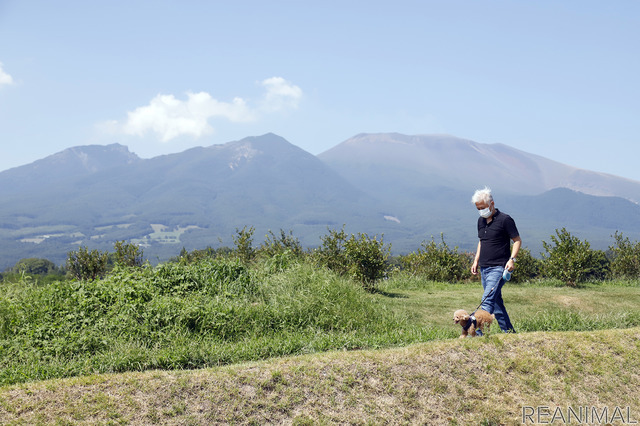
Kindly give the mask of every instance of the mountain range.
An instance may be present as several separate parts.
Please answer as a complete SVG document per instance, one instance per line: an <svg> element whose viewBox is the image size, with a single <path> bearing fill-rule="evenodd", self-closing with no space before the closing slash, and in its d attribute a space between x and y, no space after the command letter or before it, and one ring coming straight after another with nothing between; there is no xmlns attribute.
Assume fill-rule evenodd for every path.
<svg viewBox="0 0 640 426"><path fill-rule="evenodd" d="M582 239L588 240L594 248L606 249L613 241L611 236L616 230L633 239L640 238L636 225L640 219L640 182L572 167L500 144L485 144L443 135L359 134L316 156L271 133L222 144L196 148L143 160L120 144L73 147L27 165L0 172L0 271L15 264L22 257L44 257L62 265L68 252L82 246L112 251L114 241L127 240L143 246L146 258L155 263L176 255L180 250L233 245L233 235L245 226L255 228L254 244L260 244L269 231L289 230L306 247L317 247L328 230L344 228L348 232L382 236L396 254L418 250L421 244L443 235L448 244L464 250L474 250L476 211L469 199L475 189L487 186L493 188L497 207L515 217L525 245L536 256L555 229L564 227Z"/></svg>

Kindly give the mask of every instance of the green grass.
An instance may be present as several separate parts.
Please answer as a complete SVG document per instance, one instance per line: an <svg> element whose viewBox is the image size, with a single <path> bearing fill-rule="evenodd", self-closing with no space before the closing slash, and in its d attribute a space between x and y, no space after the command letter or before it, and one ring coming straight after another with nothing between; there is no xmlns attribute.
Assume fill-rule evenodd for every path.
<svg viewBox="0 0 640 426"><path fill-rule="evenodd" d="M232 261L213 261L184 266L172 264L140 270L116 269L109 277L93 282L64 281L47 284L29 280L0 284L0 424L199 424L222 423L259 424L271 423L312 424L521 424L523 407L631 407L632 420L639 421L640 354L640 285L632 280L589 284L575 289L549 281L504 285L503 298L519 334L503 335L494 327L489 337L459 340L460 327L451 323L454 309L474 310L482 294L480 283L455 284L431 282L399 273L379 284L377 293L367 293L358 285L312 265L269 262L251 269Z"/></svg>
<svg viewBox="0 0 640 426"><path fill-rule="evenodd" d="M0 387L0 422L33 423L207 423L211 421L251 423L292 421L299 424L346 422L383 423L388 417L399 423L466 424L496 424L515 415L513 405L536 403L588 404L596 389L601 402L638 405L638 396L620 394L621 386L638 387L640 307L640 285L635 281L595 283L572 289L549 281L504 285L503 296L518 335L504 335L494 326L489 338L458 340L460 328L452 323L453 310L474 310L482 294L479 282L460 284L430 282L398 273L380 284L376 293L367 293L360 285L308 264L268 262L250 269L236 262L217 260L188 265L169 264L139 270L117 269L107 278L91 282L61 281L49 284L26 280L0 284ZM471 400L459 399L471 388Z"/></svg>
<svg viewBox="0 0 640 426"><path fill-rule="evenodd" d="M139 270L117 269L105 279L92 282L61 281L50 284L39 284L29 281L2 284L0 300L0 385L89 374L162 369L202 368L281 356L313 353L339 349L375 349L457 337L460 331L452 322L452 313L460 307L472 312L481 298L480 283L454 284L429 282L400 274L380 284L378 293L369 294L357 284L311 265L294 263L283 271L280 264L267 263L261 268L249 269L236 262L219 260L187 265L167 264ZM640 288L634 282L592 285L576 288L560 287L545 282L520 285L507 284L502 292L515 327L519 332L542 331L589 331L640 326ZM494 324L493 333L500 331Z"/></svg>
<svg viewBox="0 0 640 426"><path fill-rule="evenodd" d="M636 281L617 281L586 284L578 288L562 286L557 282L547 280L521 284L506 283L502 292L504 301L516 331L579 331L640 326L640 283ZM386 304L393 309L413 317L418 323L429 324L439 328L451 328L452 312L458 309L464 309L470 312L476 309L482 297L482 288L479 282L456 284L423 281L418 277L400 276L382 283L381 291L395 297L389 297Z"/></svg>
<svg viewBox="0 0 640 426"><path fill-rule="evenodd" d="M3 284L0 303L0 385L84 374L161 369L199 368L292 354L310 353L329 350L383 347L452 336L451 332L412 323L410 317L388 307L385 298L373 297L355 283L306 264L296 264L283 272L249 270L240 264L228 261L214 261L185 266L170 264L139 270L118 269L105 279L91 282L63 281L41 286L30 282Z"/></svg>

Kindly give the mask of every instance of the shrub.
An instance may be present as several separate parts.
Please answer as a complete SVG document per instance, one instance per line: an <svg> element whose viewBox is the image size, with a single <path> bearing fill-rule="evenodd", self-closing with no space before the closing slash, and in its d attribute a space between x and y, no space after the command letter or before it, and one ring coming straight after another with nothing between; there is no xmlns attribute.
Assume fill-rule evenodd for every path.
<svg viewBox="0 0 640 426"><path fill-rule="evenodd" d="M541 261L532 256L530 250L522 247L519 251L517 258L517 263L510 282L517 283L521 283L536 278L540 275Z"/></svg>
<svg viewBox="0 0 640 426"><path fill-rule="evenodd" d="M376 281L384 277L387 269L387 261L390 251L390 246L384 247L383 236L378 241L377 237L370 238L367 234L359 233L357 236L353 235L345 242L346 257L349 265L349 272L352 277L363 284L364 288L369 291L374 290Z"/></svg>
<svg viewBox="0 0 640 426"><path fill-rule="evenodd" d="M56 273L57 271L56 265L52 262L46 259L38 258L27 258L19 260L12 268L7 271L14 273L24 273L38 275L46 275L52 273Z"/></svg>
<svg viewBox="0 0 640 426"><path fill-rule="evenodd" d="M611 274L610 267L610 261L605 252L601 250L592 250L590 260L587 267L586 275L586 279L591 281L596 280L602 281L608 278Z"/></svg>
<svg viewBox="0 0 640 426"><path fill-rule="evenodd" d="M401 258L401 263L403 267L411 272L425 277L427 280L445 282L451 282L460 281L470 276L470 261L469 256L465 253L458 253L458 247L449 248L444 239L444 235L441 233L441 244L436 244L433 238L430 243L423 242L420 249L415 253L411 253Z"/></svg>
<svg viewBox="0 0 640 426"><path fill-rule="evenodd" d="M552 243L542 242L546 253L542 253L543 259L543 271L545 276L558 279L570 286L576 286L578 283L586 281L587 279L605 275L607 268L607 262L603 252L595 252L591 250L590 245L587 241L580 241L577 237L573 236L564 228L560 230L556 230L556 235L551 236Z"/></svg>
<svg viewBox="0 0 640 426"><path fill-rule="evenodd" d="M617 230L613 236L615 240L615 245L608 247L612 255L612 260L610 266L611 272L614 277L633 279L640 277L640 242L631 243L628 237L624 237Z"/></svg>
<svg viewBox="0 0 640 426"><path fill-rule="evenodd" d="M213 248L209 246L205 249L197 249L189 252L183 247L179 255L170 259L169 262L187 264L195 263L207 259L230 258L234 252L232 248L226 247Z"/></svg>
<svg viewBox="0 0 640 426"><path fill-rule="evenodd" d="M123 240L124 241L118 241L114 244L115 254L115 259L116 263L123 266L134 267L138 267L142 266L143 262L143 250L137 245L131 243L127 243Z"/></svg>
<svg viewBox="0 0 640 426"><path fill-rule="evenodd" d="M67 265L68 273L74 278L81 280L94 280L97 278L103 277L107 271L108 257L108 252L101 252L96 249L89 251L87 247L81 247L76 251L69 252L66 264Z"/></svg>
<svg viewBox="0 0 640 426"><path fill-rule="evenodd" d="M248 264L252 262L255 257L256 251L253 246L253 235L255 231L255 227L250 227L248 230L246 226L241 230L236 227L236 234L233 238L235 246L233 253L242 263Z"/></svg>
<svg viewBox="0 0 640 426"><path fill-rule="evenodd" d="M328 234L321 237L322 245L314 251L313 255L317 263L324 266L340 275L347 275L349 268L349 263L346 254L345 245L347 238L344 227L340 231L331 228Z"/></svg>
<svg viewBox="0 0 640 426"><path fill-rule="evenodd" d="M329 234L321 237L322 245L314 251L313 255L317 263L343 276L349 276L360 282L369 292L375 288L375 281L384 277L388 267L387 262L390 251L390 246L384 247L383 236L379 240L375 237L371 238L367 234L361 233L347 237L343 227L340 231L329 230Z"/></svg>
<svg viewBox="0 0 640 426"><path fill-rule="evenodd" d="M280 229L280 237L276 236L271 230L269 230L264 242L259 249L260 253L269 258L287 252L295 257L301 257L303 254L303 249L299 240L293 235L291 230L287 235L284 230Z"/></svg>

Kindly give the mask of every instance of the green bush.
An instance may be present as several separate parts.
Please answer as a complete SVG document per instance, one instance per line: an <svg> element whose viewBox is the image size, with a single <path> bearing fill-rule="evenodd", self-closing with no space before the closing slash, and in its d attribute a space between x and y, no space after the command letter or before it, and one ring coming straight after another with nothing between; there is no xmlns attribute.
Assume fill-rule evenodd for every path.
<svg viewBox="0 0 640 426"><path fill-rule="evenodd" d="M197 249L189 252L183 247L179 255L170 259L169 262L187 264L195 263L207 259L227 259L233 257L234 250L228 247L213 248L209 246L205 249Z"/></svg>
<svg viewBox="0 0 640 426"><path fill-rule="evenodd" d="M372 239L366 234L360 232L357 236L353 235L346 241L344 246L349 267L350 276L361 283L365 289L371 291L375 289L375 282L380 279L384 278L387 268L387 262L390 252L390 246L385 247L382 236L379 241L376 235Z"/></svg>
<svg viewBox="0 0 640 426"><path fill-rule="evenodd" d="M608 247L612 255L612 260L610 266L612 275L617 278L636 279L640 277L640 242L631 243L628 237L624 237L623 234L616 231L613 236L615 240L615 245Z"/></svg>
<svg viewBox="0 0 640 426"><path fill-rule="evenodd" d="M511 283L522 283L539 277L541 268L541 261L532 256L530 250L526 248L521 248L518 253L516 266L511 279Z"/></svg>
<svg viewBox="0 0 640 426"><path fill-rule="evenodd" d="M560 230L556 230L556 235L551 236L552 244L543 240L543 246L546 253L542 253L543 261L543 272L545 276L561 280L568 286L574 286L589 279L601 279L606 275L608 268L608 263L603 252L591 250L590 245L587 241L580 241L577 237L573 236L564 228Z"/></svg>
<svg viewBox="0 0 640 426"><path fill-rule="evenodd" d="M353 234L348 237L343 228L339 231L335 230L329 230L329 234L321 237L322 245L312 253L316 263L329 269L342 276L348 276L360 282L366 289L372 291L375 287L375 282L384 277L388 267L387 262L391 246L385 247L382 236L379 241L376 236L372 238L360 232L357 236Z"/></svg>
<svg viewBox="0 0 640 426"><path fill-rule="evenodd" d="M349 268L349 263L346 254L345 245L347 237L343 227L341 230L329 229L328 234L321 237L321 245L313 252L313 256L317 264L323 266L340 275L347 275Z"/></svg>
<svg viewBox="0 0 640 426"><path fill-rule="evenodd" d="M36 275L46 275L52 273L56 273L58 269L55 264L47 259L37 258L26 258L20 260L12 267L8 269L8 272L20 274L21 273L31 274Z"/></svg>
<svg viewBox="0 0 640 426"><path fill-rule="evenodd" d="M143 262L143 250L137 245L131 243L127 243L123 240L124 241L118 241L114 244L115 254L115 262L121 265L131 267L138 267L142 266Z"/></svg>
<svg viewBox="0 0 640 426"><path fill-rule="evenodd" d="M43 285L62 279L66 273L66 269L64 267L58 267L52 262L47 259L39 258L26 258L18 261L13 267L7 268L3 274L0 274L0 281L15 282L20 282L25 283L29 281Z"/></svg>
<svg viewBox="0 0 640 426"><path fill-rule="evenodd" d="M589 281L600 281L605 280L609 278L611 274L610 266L611 262L604 251L600 250L592 250L590 259L586 274L586 279Z"/></svg>
<svg viewBox="0 0 640 426"><path fill-rule="evenodd" d="M458 246L451 250L446 243L443 234L441 234L441 243L437 245L432 237L431 243L422 242L422 248L401 258L401 264L403 268L414 274L419 275L428 280L446 282L455 282L463 280L470 277L470 265L471 261L468 254L458 252Z"/></svg>
<svg viewBox="0 0 640 426"><path fill-rule="evenodd" d="M280 229L280 235L276 236L270 229L265 237L265 240L258 250L263 257L269 258L286 252L295 257L302 257L304 252L301 243L297 238L293 236L292 231L290 231L288 235L284 230Z"/></svg>
<svg viewBox="0 0 640 426"><path fill-rule="evenodd" d="M80 280L94 280L103 276L107 273L108 257L109 257L107 252L102 252L94 249L90 251L87 247L81 247L76 251L69 252L66 264L68 272L73 278Z"/></svg>
<svg viewBox="0 0 640 426"><path fill-rule="evenodd" d="M257 252L253 246L253 235L255 231L254 227L247 228L246 226L241 230L236 228L236 234L233 239L235 245L234 254L239 260L245 264L251 263L254 259Z"/></svg>

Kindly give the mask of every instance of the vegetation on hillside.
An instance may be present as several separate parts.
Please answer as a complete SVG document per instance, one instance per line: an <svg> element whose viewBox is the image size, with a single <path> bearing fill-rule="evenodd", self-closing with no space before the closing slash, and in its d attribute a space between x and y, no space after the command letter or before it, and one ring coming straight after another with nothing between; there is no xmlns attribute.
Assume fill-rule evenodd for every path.
<svg viewBox="0 0 640 426"><path fill-rule="evenodd" d="M464 282L476 279L469 272L474 253L458 251L458 247L450 248L442 233L438 244L433 237L429 242L424 241L417 250L408 254L391 257L391 244L385 244L382 236L370 236L363 233L347 235L343 226L341 230L328 229L328 233L320 237L321 245L316 249L304 250L300 242L290 230L287 234L282 228L278 235L269 230L263 243L255 247L255 227L243 227L232 236L235 247L208 248L189 252L183 248L177 257L171 258L169 262L192 263L203 258L216 258L235 259L248 266L281 261L285 258L327 268L341 276L350 277L361 283L370 291L374 291L378 281L402 270L431 281ZM541 259L534 257L528 248L521 248L511 283L521 283L537 279L557 279L570 286L576 286L586 282L600 281L612 279L640 279L640 241L632 242L620 232L614 232L612 245L605 251L592 249L588 241L579 239L563 228L556 229L549 242L542 240L544 251ZM122 241L115 242L113 254L81 247L68 253L66 265L58 267L47 259L32 258L22 259L2 274L6 281L14 281L24 274L41 280L49 275L49 282L65 274L79 280L102 278L117 264L122 266L141 267L145 264L143 250L139 245Z"/></svg>
<svg viewBox="0 0 640 426"><path fill-rule="evenodd" d="M141 248L122 241L115 245L115 254L81 248L69 254L65 278L58 268L40 259L25 259L7 273L0 284L0 384L5 384L95 373L166 369L198 368L277 356L340 349L377 348L456 337L459 331L450 324L450 314L456 309L476 306L479 286L468 286L475 278L468 273L470 255L449 247L445 241L425 243L416 253L393 260L381 236L347 235L343 229L329 231L316 251L304 251L292 233L270 233L260 246L254 247L254 228L237 229L234 248L184 251L172 261L155 266L143 261ZM542 260L535 259L524 249L507 293L518 297L508 305L519 331L591 330L640 326L637 253L639 245L617 233L608 255L595 251L562 228L545 245L548 255ZM577 287L581 295L561 296L568 303L549 304L551 290ZM581 273L568 276L566 269L556 265L567 265ZM579 310L574 302L582 297L590 299ZM607 296L622 287L614 299ZM545 297L537 299L540 287Z"/></svg>

